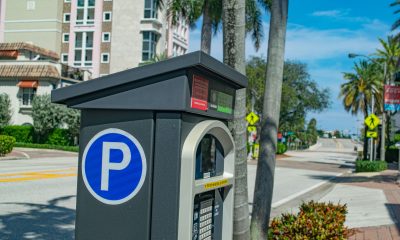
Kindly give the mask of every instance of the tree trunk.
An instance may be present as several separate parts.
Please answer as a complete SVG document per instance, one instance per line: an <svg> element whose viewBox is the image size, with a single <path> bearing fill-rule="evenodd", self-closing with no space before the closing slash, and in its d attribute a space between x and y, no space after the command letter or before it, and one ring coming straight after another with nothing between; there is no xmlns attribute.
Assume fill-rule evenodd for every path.
<svg viewBox="0 0 400 240"><path fill-rule="evenodd" d="M210 54L211 49L212 31L212 21L210 13L210 9L209 0L204 0L203 11L203 20L201 34L201 51L206 52L204 53Z"/></svg>
<svg viewBox="0 0 400 240"><path fill-rule="evenodd" d="M235 173L234 205L233 234L233 239L240 240L246 240L250 239L249 215L247 181L247 167L246 124L245 120L246 110L246 89L241 89L236 92L234 115L234 119L229 124L231 130L235 141L236 150ZM223 43L224 63L225 63L245 75L245 0L223 0Z"/></svg>
<svg viewBox="0 0 400 240"><path fill-rule="evenodd" d="M266 74L266 85L264 94L263 117L261 124L262 128L260 138L260 155L257 166L256 178L251 225L251 235L252 239L267 239L273 192L275 164L275 155L277 148L277 135L278 131L282 86L284 59L285 42L288 12L288 0L272 0L269 36L267 65Z"/></svg>

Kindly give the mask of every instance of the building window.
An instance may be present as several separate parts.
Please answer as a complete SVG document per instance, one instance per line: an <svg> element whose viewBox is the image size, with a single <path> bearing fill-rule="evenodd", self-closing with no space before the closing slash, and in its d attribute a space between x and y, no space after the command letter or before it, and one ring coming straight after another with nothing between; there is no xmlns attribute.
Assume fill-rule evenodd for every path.
<svg viewBox="0 0 400 240"><path fill-rule="evenodd" d="M94 24L95 12L95 0L78 0L77 3L77 13L76 24L79 25L92 25Z"/></svg>
<svg viewBox="0 0 400 240"><path fill-rule="evenodd" d="M147 61L152 59L155 57L157 41L157 35L153 32L148 31L144 31L143 34L143 38L142 57L142 61Z"/></svg>
<svg viewBox="0 0 400 240"><path fill-rule="evenodd" d="M68 61L68 54L66 53L62 53L61 55L61 59L62 63L67 63Z"/></svg>
<svg viewBox="0 0 400 240"><path fill-rule="evenodd" d="M156 0L145 0L144 14L144 18L157 18L157 11Z"/></svg>
<svg viewBox="0 0 400 240"><path fill-rule="evenodd" d="M70 22L70 13L64 13L63 20L64 23L66 23Z"/></svg>
<svg viewBox="0 0 400 240"><path fill-rule="evenodd" d="M101 63L109 63L109 53L102 53L101 56Z"/></svg>
<svg viewBox="0 0 400 240"><path fill-rule="evenodd" d="M102 42L110 42L110 32L103 32L102 35Z"/></svg>
<svg viewBox="0 0 400 240"><path fill-rule="evenodd" d="M76 32L75 35L75 51L74 66L86 67L91 66L92 66L93 46L93 32Z"/></svg>
<svg viewBox="0 0 400 240"><path fill-rule="evenodd" d="M68 43L69 41L69 33L63 33L63 37L62 40L63 38L62 42L64 43Z"/></svg>
<svg viewBox="0 0 400 240"><path fill-rule="evenodd" d="M111 14L112 16L111 12L104 12L103 15L103 21L106 22L111 21Z"/></svg>
<svg viewBox="0 0 400 240"><path fill-rule="evenodd" d="M36 93L36 89L34 88L22 88L22 105L25 106L31 106L32 104L33 99Z"/></svg>

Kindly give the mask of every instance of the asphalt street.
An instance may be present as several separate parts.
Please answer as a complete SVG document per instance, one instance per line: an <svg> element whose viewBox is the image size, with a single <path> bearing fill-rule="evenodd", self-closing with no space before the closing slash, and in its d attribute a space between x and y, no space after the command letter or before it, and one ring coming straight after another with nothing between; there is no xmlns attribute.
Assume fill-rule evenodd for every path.
<svg viewBox="0 0 400 240"><path fill-rule="evenodd" d="M24 160L0 160L0 239L73 239L74 234L76 191L77 156L66 155L59 157L50 157L47 152L42 159L38 153L29 153L35 157ZM331 140L321 139L317 148L311 151L295 152L288 152L292 157L289 161L285 161L289 166L277 166L275 174L276 178L273 199L273 206L277 207L319 186L328 180L344 172L340 170L324 171L300 168L295 167L297 163L301 164L305 161L318 167L322 164L339 166L349 164L354 161L354 156L348 153L353 152L354 145L351 141L338 139ZM248 169L249 196L250 206L253 198L256 165L249 164Z"/></svg>

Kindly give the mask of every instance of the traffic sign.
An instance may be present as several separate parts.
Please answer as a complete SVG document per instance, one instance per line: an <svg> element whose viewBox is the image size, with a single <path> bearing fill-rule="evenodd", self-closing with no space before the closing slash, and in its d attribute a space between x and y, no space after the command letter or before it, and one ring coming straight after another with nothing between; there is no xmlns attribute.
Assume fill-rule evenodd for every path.
<svg viewBox="0 0 400 240"><path fill-rule="evenodd" d="M367 131L367 138L377 138L378 137L378 133L375 131Z"/></svg>
<svg viewBox="0 0 400 240"><path fill-rule="evenodd" d="M257 130L256 126L248 126L247 129L249 132L255 132Z"/></svg>
<svg viewBox="0 0 400 240"><path fill-rule="evenodd" d="M258 115L253 112L250 112L246 117L246 119L250 125L254 125L255 123L259 121L259 119Z"/></svg>
<svg viewBox="0 0 400 240"><path fill-rule="evenodd" d="M378 117L374 114L370 114L365 120L366 121L364 121L366 125L367 125L370 130L373 130L374 129L379 125L380 121Z"/></svg>
<svg viewBox="0 0 400 240"><path fill-rule="evenodd" d="M114 128L110 128L99 132L89 141L84 150L81 169L84 182L87 189L96 199L106 204L114 205L123 203L133 198L140 190L146 178L146 158L142 147L136 138L127 132Z"/></svg>

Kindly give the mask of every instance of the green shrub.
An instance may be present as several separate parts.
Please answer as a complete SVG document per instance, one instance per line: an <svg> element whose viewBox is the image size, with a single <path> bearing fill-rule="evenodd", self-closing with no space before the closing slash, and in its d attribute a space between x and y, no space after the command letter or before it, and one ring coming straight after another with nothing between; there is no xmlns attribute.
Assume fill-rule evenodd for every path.
<svg viewBox="0 0 400 240"><path fill-rule="evenodd" d="M15 138L11 136L1 135L0 136L0 156L3 156L11 152L14 146L15 142Z"/></svg>
<svg viewBox="0 0 400 240"><path fill-rule="evenodd" d="M379 172L387 169L387 163L384 161L377 161L361 160L357 160L356 163L356 172Z"/></svg>
<svg viewBox="0 0 400 240"><path fill-rule="evenodd" d="M31 148L44 149L52 149L66 151L74 152L78 152L79 151L79 147L77 146L63 146L46 144L42 144L26 143L22 143L16 142L15 145L15 147Z"/></svg>
<svg viewBox="0 0 400 240"><path fill-rule="evenodd" d="M286 152L287 151L287 147L286 145L282 143L278 143L277 148L277 152L275 153L280 154L282 154Z"/></svg>
<svg viewBox="0 0 400 240"><path fill-rule="evenodd" d="M329 203L319 203L312 201L304 203L300 206L300 212L297 214L282 214L282 216L278 218L274 218L271 223L268 234L269 239L285 239L289 240L296 239L306 240L317 239L323 240L328 239L347 239L353 232L344 226L347 212L347 206L345 205Z"/></svg>
<svg viewBox="0 0 400 240"><path fill-rule="evenodd" d="M33 126L6 126L0 130L0 134L5 135L11 136L15 138L17 142L33 143L33 136L34 132L33 130Z"/></svg>
<svg viewBox="0 0 400 240"><path fill-rule="evenodd" d="M47 141L46 139L45 144L54 145L66 146L70 146L71 144L71 140L68 134L68 130L66 129L54 129L47 137Z"/></svg>

